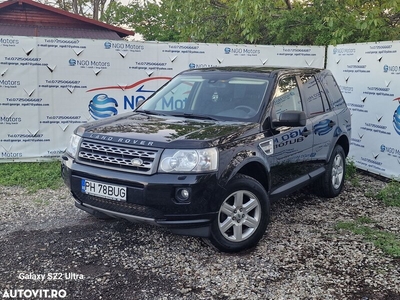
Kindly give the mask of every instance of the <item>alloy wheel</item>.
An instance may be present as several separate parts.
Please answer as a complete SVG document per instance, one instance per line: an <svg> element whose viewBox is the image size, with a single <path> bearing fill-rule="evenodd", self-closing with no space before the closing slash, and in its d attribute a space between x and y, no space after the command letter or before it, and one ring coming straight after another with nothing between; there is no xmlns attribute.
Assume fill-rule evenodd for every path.
<svg viewBox="0 0 400 300"><path fill-rule="evenodd" d="M255 232L259 225L261 220L261 205L259 199L251 192L244 190L238 190L227 197L222 204L218 216L218 226L221 233L226 239L232 242L241 242L247 239Z"/></svg>

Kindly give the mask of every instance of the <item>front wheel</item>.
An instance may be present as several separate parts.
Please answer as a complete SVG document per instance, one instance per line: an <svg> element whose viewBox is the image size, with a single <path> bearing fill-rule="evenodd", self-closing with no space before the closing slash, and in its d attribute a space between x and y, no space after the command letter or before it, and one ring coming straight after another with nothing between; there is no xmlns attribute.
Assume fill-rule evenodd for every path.
<svg viewBox="0 0 400 300"><path fill-rule="evenodd" d="M225 252L238 252L256 246L264 234L270 219L270 205L267 193L261 184L251 177L244 175L236 175L227 186L226 194L220 205L218 215L213 222L211 226L211 234L209 240L219 250Z"/></svg>
<svg viewBox="0 0 400 300"><path fill-rule="evenodd" d="M345 154L343 149L340 145L336 145L333 151L329 162L327 166L327 169L324 175L320 180L319 185L319 191L320 195L324 197L331 198L338 196L342 190L344 185L345 177L345 167L346 169L345 160Z"/></svg>

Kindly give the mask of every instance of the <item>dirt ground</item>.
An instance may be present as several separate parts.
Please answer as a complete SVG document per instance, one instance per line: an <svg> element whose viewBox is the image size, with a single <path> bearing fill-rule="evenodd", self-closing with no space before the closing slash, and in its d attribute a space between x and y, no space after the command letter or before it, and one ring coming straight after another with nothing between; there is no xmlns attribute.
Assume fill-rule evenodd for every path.
<svg viewBox="0 0 400 300"><path fill-rule="evenodd" d="M349 232L335 230L334 225L339 221L350 221L366 215L377 222L371 225L400 235L400 209L386 207L378 201L368 197L366 191L377 190L385 185L383 181L363 175L360 186L355 186L347 183L343 194L334 199L320 199L305 190L272 204L272 220L264 237L256 248L241 254L223 254L210 247L201 239L175 235L162 228L116 220L98 220L75 208L67 190L63 188L57 191L46 190L33 194L16 187L0 187L0 289L0 298L21 299L264 299L355 299L363 300L400 299L400 261L389 257L372 244Z"/></svg>

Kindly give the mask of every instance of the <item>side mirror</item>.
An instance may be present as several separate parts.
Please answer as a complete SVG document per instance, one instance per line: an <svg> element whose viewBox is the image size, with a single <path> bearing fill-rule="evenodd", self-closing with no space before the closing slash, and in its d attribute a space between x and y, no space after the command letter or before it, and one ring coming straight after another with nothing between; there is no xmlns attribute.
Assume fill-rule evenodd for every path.
<svg viewBox="0 0 400 300"><path fill-rule="evenodd" d="M306 124L306 116L304 112L302 111L285 111L280 114L278 122L277 120L273 121L273 126L276 127L284 126L291 127L296 127L305 126Z"/></svg>

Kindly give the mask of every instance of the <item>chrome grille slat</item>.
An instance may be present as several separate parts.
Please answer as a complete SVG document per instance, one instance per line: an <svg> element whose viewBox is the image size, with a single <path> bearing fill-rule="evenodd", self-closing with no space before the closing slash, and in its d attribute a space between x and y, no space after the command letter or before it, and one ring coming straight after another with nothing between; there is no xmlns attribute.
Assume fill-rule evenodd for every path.
<svg viewBox="0 0 400 300"><path fill-rule="evenodd" d="M81 143L81 148L103 152L109 153L122 154L130 155L140 157L144 157L155 158L157 153L156 151L147 151L138 149L134 149L104 145L91 142L87 142L85 141Z"/></svg>
<svg viewBox="0 0 400 300"><path fill-rule="evenodd" d="M113 145L95 141L83 140L80 146L78 157L80 162L100 166L111 169L116 169L133 173L150 174L154 173L155 171L159 150L157 149L145 149L135 148L134 146L130 147L123 145ZM140 166L132 164L134 159L139 159L143 162Z"/></svg>

